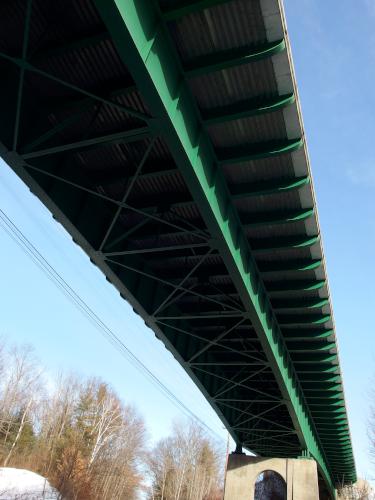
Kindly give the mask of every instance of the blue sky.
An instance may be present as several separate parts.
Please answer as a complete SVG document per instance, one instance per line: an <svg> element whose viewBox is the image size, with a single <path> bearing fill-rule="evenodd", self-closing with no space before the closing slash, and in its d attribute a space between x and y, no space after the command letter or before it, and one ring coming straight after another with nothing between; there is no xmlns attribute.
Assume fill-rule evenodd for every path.
<svg viewBox="0 0 375 500"><path fill-rule="evenodd" d="M375 0L284 0L311 161L336 322L348 409L358 473L363 477L371 478L375 476L374 466L370 463L367 430L371 392L374 379L375 342L372 327L372 312L375 307L375 269L373 265L375 242L375 163L374 134L375 96L373 89L375 78ZM31 343L50 377L62 369L101 377L111 383L125 401L134 403L145 418L151 441L167 435L172 420L183 414L140 373L114 350L94 327L62 294L30 260L9 237L1 232L0 271L2 290L0 333L11 341ZM137 356L197 415L226 441L226 434L218 418L178 364L113 288L39 202L4 164L0 162L0 206L74 289L116 333Z"/></svg>
<svg viewBox="0 0 375 500"><path fill-rule="evenodd" d="M285 0L286 13L309 150L336 324L349 418L358 473L369 478L374 476L374 465L370 463L367 430L372 387L374 382L375 345L372 314L375 307L375 292L372 284L375 277L374 257L375 239L375 151L374 147L375 101L374 87L375 75L375 0Z"/></svg>

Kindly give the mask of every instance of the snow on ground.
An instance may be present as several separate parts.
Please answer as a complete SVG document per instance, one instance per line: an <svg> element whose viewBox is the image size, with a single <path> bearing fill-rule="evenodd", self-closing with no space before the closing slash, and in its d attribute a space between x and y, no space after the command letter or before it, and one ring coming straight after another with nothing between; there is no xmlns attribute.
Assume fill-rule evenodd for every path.
<svg viewBox="0 0 375 500"><path fill-rule="evenodd" d="M35 473L25 469L7 468L0 468L0 500L55 500L59 498L58 492L50 485L47 479Z"/></svg>

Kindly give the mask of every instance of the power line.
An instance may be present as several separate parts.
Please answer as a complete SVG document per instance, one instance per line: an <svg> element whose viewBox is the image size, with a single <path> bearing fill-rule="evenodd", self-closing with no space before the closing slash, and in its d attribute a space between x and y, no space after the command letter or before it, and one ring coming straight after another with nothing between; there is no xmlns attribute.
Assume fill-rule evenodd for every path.
<svg viewBox="0 0 375 500"><path fill-rule="evenodd" d="M223 439L191 410L136 356L113 331L90 307L58 272L44 257L16 225L12 221L0 207L0 226L8 235L34 263L60 290L73 304L90 321L121 355L125 358L139 371L177 407L187 416L196 420L200 425L208 430L217 439Z"/></svg>

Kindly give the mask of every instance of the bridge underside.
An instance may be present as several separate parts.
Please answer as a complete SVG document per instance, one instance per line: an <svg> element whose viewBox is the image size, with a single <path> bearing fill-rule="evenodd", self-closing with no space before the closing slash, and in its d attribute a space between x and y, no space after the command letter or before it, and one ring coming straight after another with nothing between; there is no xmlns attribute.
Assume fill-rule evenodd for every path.
<svg viewBox="0 0 375 500"><path fill-rule="evenodd" d="M276 0L201 0L196 2L88 0L75 1L11 0L0 4L1 135L3 159L17 172L165 344L203 392L238 444L264 456L295 457L307 452L315 458L325 485L332 491L335 484L356 480L327 284L307 156L282 13Z"/></svg>

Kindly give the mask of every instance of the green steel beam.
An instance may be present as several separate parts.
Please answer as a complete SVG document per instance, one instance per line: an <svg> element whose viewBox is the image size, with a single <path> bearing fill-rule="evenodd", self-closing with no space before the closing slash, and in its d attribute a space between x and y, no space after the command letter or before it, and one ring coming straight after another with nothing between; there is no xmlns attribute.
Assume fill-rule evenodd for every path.
<svg viewBox="0 0 375 500"><path fill-rule="evenodd" d="M296 281L289 281L283 280L281 281L277 281L266 283L266 287L269 292L279 292L283 291L287 292L292 291L309 291L318 290L322 288L326 285L326 280L318 280L304 281L300 280Z"/></svg>
<svg viewBox="0 0 375 500"><path fill-rule="evenodd" d="M35 139L20 148L24 153L28 153L34 149L35 147L40 145L49 140L57 134L67 128L71 125L79 121L82 117L82 111L80 111L71 115L70 115L56 125L52 127L44 133L39 136Z"/></svg>
<svg viewBox="0 0 375 500"><path fill-rule="evenodd" d="M312 414L317 414L321 409L322 408L328 408L330 409L327 409L328 414L332 409L337 409L341 408L345 410L345 405L343 400L339 401L333 402L331 402L327 404L326 403L322 404L316 401L311 402Z"/></svg>
<svg viewBox="0 0 375 500"><path fill-rule="evenodd" d="M94 99L87 97L80 97L74 98L70 97L68 98L52 99L48 101L48 107L46 111L54 115L64 112L68 110L75 111L84 111L91 108L96 104ZM120 87L110 87L101 92L102 96L106 96L107 98L112 99L130 94L136 91L137 88L130 80L126 86L126 82Z"/></svg>
<svg viewBox="0 0 375 500"><path fill-rule="evenodd" d="M249 227L254 227L266 225L271 225L293 223L303 221L313 216L314 212L313 208L309 209L305 209L294 211L282 212L284 211L279 211L267 213L257 213L249 215L245 215L241 214L240 219L244 226Z"/></svg>
<svg viewBox="0 0 375 500"><path fill-rule="evenodd" d="M216 52L203 56L198 57L184 64L184 69L186 77L190 78L204 75L208 73L229 69L236 66L247 64L269 58L276 54L285 50L286 45L284 39L273 42L270 42L257 46L242 47L226 51Z"/></svg>
<svg viewBox="0 0 375 500"><path fill-rule="evenodd" d="M339 368L338 366L333 364L328 364L330 365L316 365L315 367L311 365L302 366L296 366L296 370L298 374L304 373L306 374L307 373L314 374L318 372L325 373L337 373L339 372ZM316 401L312 401L311 404L316 403Z"/></svg>
<svg viewBox="0 0 375 500"><path fill-rule="evenodd" d="M121 256L128 255L134 255L158 252L166 252L178 250L188 250L196 248L206 248L210 245L207 243L185 243L187 244L161 246L157 247L139 248L124 250L116 252L102 252L105 257Z"/></svg>
<svg viewBox="0 0 375 500"><path fill-rule="evenodd" d="M324 408L323 406L316 402L312 402L312 406L315 409L311 412L314 414L314 419L318 415L323 416L327 421L329 425L333 425L331 420L337 419L341 419L341 418L345 419L346 410L344 405L338 402L332 402L328 405L324 404Z"/></svg>
<svg viewBox="0 0 375 500"><path fill-rule="evenodd" d="M22 52L20 70L18 85L17 99L16 106L15 121L13 137L13 150L16 150L18 145L19 131L22 107L23 100L25 71L24 63L26 60L28 49L30 28L32 12L32 0L27 0L26 7L26 12L23 30Z"/></svg>
<svg viewBox="0 0 375 500"><path fill-rule="evenodd" d="M242 199L250 197L278 194L288 191L301 188L309 183L309 177L302 177L287 181L283 180L249 184L244 184L239 186L235 186L231 189L233 199ZM188 197L183 198L181 194L174 200L168 200L167 206L171 209L187 207L195 205L195 201ZM145 199L143 209L152 210L157 210L158 206L156 200L146 201ZM176 172L176 168L170 168L165 171L161 170L155 173L145 174L151 177L157 177L157 176ZM121 178L125 177L124 173Z"/></svg>
<svg viewBox="0 0 375 500"><path fill-rule="evenodd" d="M267 276L267 270L272 273L281 272L309 271L320 267L322 260L312 261L308 261L288 262L284 264L278 263L269 266L272 269L268 269L268 263L258 262L258 268L262 274ZM329 304L328 298L324 299L320 298L306 299L277 299L271 299L273 308L280 311L290 309L317 309ZM207 267L203 266L196 277L219 279L225 278L229 276L227 270L221 266L213 266L211 265ZM169 268L165 271L176 279L182 278L181 271L173 266L171 261L169 261ZM161 235L173 236L185 233L181 230L180 232L158 233L159 237ZM186 233L196 236L198 231L192 231L186 230ZM188 264L188 259L196 259L196 256L191 255L186 257ZM133 232L133 227L128 230ZM142 236L138 235L138 241ZM123 236L119 236L121 241ZM200 237L199 231L197 236ZM204 239L208 240L208 236Z"/></svg>
<svg viewBox="0 0 375 500"><path fill-rule="evenodd" d="M333 363L338 364L338 359L336 354L316 353L310 353L308 356L303 354L295 353L290 353L294 363L313 363L311 364L318 363L327 363L331 364Z"/></svg>
<svg viewBox="0 0 375 500"><path fill-rule="evenodd" d="M288 325L312 325L323 324L332 319L330 315L278 315L278 320L280 325L284 326Z"/></svg>
<svg viewBox="0 0 375 500"><path fill-rule="evenodd" d="M143 140L149 138L152 133L151 129L148 127L141 127L137 129L110 134L103 136L92 138L71 143L22 154L21 155L24 160L27 160L44 156L62 153L62 152L82 150L89 148L96 148L102 145L121 143L126 143Z"/></svg>
<svg viewBox="0 0 375 500"><path fill-rule="evenodd" d="M333 433L338 432L344 432L349 433L349 427L345 419L345 415L341 416L335 417L331 420L327 421L327 423L322 422L317 424L322 431L325 431ZM316 418L318 417L313 417Z"/></svg>
<svg viewBox="0 0 375 500"><path fill-rule="evenodd" d="M229 121L241 119L264 114L271 113L284 108L294 103L295 101L295 97L293 93L289 94L260 99L250 99L230 104L225 106L201 110L202 118L206 125L212 125Z"/></svg>
<svg viewBox="0 0 375 500"><path fill-rule="evenodd" d="M320 429L324 429L332 431L350 430L346 422L345 415L344 413L338 413L331 416L321 416L319 413L313 412L314 418L317 422L317 427ZM342 410L345 407L343 406L339 408Z"/></svg>
<svg viewBox="0 0 375 500"><path fill-rule="evenodd" d="M271 158L286 154L289 154L300 149L303 145L303 139L295 139L291 140L277 141L256 144L231 147L220 148L216 150L218 160L221 165L241 163L248 161L252 161L260 159Z"/></svg>
<svg viewBox="0 0 375 500"><path fill-rule="evenodd" d="M120 169L109 173L105 172L104 171L96 183L105 186L126 180L127 181L131 182L133 176L128 176L126 172L122 166ZM153 171L145 173L141 173L138 178L142 180L159 178L162 176L175 175L178 171L174 164L170 166L167 161L165 164L165 168L161 168ZM156 205L151 206L151 210L155 210L157 209ZM189 202L190 206L192 203L190 200Z"/></svg>
<svg viewBox="0 0 375 500"><path fill-rule="evenodd" d="M269 225L276 225L294 223L303 221L313 216L315 210L311 209L285 212L280 211L280 212L263 213L251 215L240 215L240 220L245 228L259 227ZM144 210L157 211L158 208L154 201L153 203L144 202L137 200L137 206L139 201L139 206ZM166 205L171 209L178 206L182 206L183 202L179 202ZM173 233L159 233L159 236L163 237L171 235ZM313 265L310 261L309 270L311 270ZM174 233L173 236L178 236L178 233Z"/></svg>
<svg viewBox="0 0 375 500"><path fill-rule="evenodd" d="M314 236L290 237L262 239L260 240L255 240L251 243L253 254L257 255L268 252L272 250L293 249L306 247L310 247L317 243L320 238L318 234Z"/></svg>
<svg viewBox="0 0 375 500"><path fill-rule="evenodd" d="M342 386L341 382L337 383L333 382L303 382L302 385L305 391L305 389L306 389L310 391L315 391L334 390L338 390L342 391Z"/></svg>
<svg viewBox="0 0 375 500"><path fill-rule="evenodd" d="M258 261L257 264L260 271L264 274L282 272L292 272L299 271L301 272L306 271L310 271L319 268L322 264L322 260L318 259L309 259L305 260L292 260L276 262L267 262Z"/></svg>
<svg viewBox="0 0 375 500"><path fill-rule="evenodd" d="M228 309L239 311L238 307L234 307L230 304L224 303L217 300L214 300L211 296L203 295L195 291L195 290L183 287L180 283L173 283L169 281L156 276L150 273L148 273L136 267L129 265L123 263L125 262L118 262L110 258L106 258L106 262L110 265L115 265L123 268L129 271L133 272L157 282L177 290L184 292L188 295L192 295L198 297L207 301L224 307ZM183 331L179 329L180 332L185 333L203 341L208 341L204 337L200 337L190 332Z"/></svg>
<svg viewBox="0 0 375 500"><path fill-rule="evenodd" d="M309 383L325 382L329 383L333 383L340 382L341 378L338 374L334 375L322 373L318 372L315 376L310 374L308 374L308 376L305 374L299 376L302 385Z"/></svg>
<svg viewBox="0 0 375 500"><path fill-rule="evenodd" d="M329 298L320 299L322 298L305 299L307 298L301 299L281 298L279 299L272 299L272 304L275 311L279 311L293 309L308 309L308 310L321 308L329 304Z"/></svg>
<svg viewBox="0 0 375 500"><path fill-rule="evenodd" d="M321 429L319 432L321 436L330 436L334 435L341 436L346 436L346 438L349 434L349 431L347 430L338 431L334 431L326 429L327 430Z"/></svg>
<svg viewBox="0 0 375 500"><path fill-rule="evenodd" d="M284 336L288 342L288 340L301 341L301 340L306 341L313 341L317 340L326 339L334 336L334 330L316 330L310 329L307 331L300 332L302 331L298 329L290 329L283 327L283 331Z"/></svg>
<svg viewBox="0 0 375 500"><path fill-rule="evenodd" d="M155 3L148 0L94 0L97 8L113 38L120 56L128 67L146 100L153 115L161 119L165 139L182 172L190 190L199 205L206 223L240 293L253 325L256 330L288 408L302 447L308 449L317 462L332 492L334 488L331 475L311 416L282 335L260 279L257 268L236 212L232 205L223 175L216 163L209 140L195 111L195 106L176 59Z"/></svg>
<svg viewBox="0 0 375 500"><path fill-rule="evenodd" d="M313 412L314 418L319 418L321 427L325 426L326 427L332 428L336 425L338 421L345 423L345 424L348 429L348 425L345 420L346 412L345 414L346 409L342 399L341 401L332 401L328 404L321 405L319 402L312 402Z"/></svg>
<svg viewBox="0 0 375 500"><path fill-rule="evenodd" d="M230 187L230 191L234 199L243 197L246 192L246 197L255 196L259 196L279 194L286 192L300 189L310 183L310 179L307 175L301 177L295 177L287 179L283 178L278 180L274 180L250 183L237 184Z"/></svg>
<svg viewBox="0 0 375 500"><path fill-rule="evenodd" d="M342 385L341 383L337 384L329 384L325 382L321 383L315 383L317 384L309 383L303 383L302 385L304 389L304 391L310 392L317 391L326 391L331 392L342 393Z"/></svg>
<svg viewBox="0 0 375 500"><path fill-rule="evenodd" d="M52 104L49 104L47 113L55 115L59 113L64 112L68 109L74 112L64 119L60 121L54 126L25 145L22 146L21 150L26 153L30 152L34 148L50 139L58 133L64 130L71 125L79 121L83 113L99 105L94 99L88 97L72 100L64 100L62 105L60 105L60 109L55 108L51 113L50 109ZM134 91L137 87L133 86L123 87L111 90L107 92L108 97L111 99L121 96Z"/></svg>
<svg viewBox="0 0 375 500"><path fill-rule="evenodd" d="M336 349L336 345L335 342L314 342L308 343L292 342L288 341L287 344L291 352L315 352L328 351L332 349ZM308 330L307 333L308 335Z"/></svg>
<svg viewBox="0 0 375 500"><path fill-rule="evenodd" d="M351 442L350 435L347 435L343 437L341 437L337 435L333 435L330 437L324 437L325 444L326 443L330 443L334 448L334 444L340 443L340 449L341 447L343 448L347 447L347 449L351 448Z"/></svg>
<svg viewBox="0 0 375 500"><path fill-rule="evenodd" d="M22 70L32 72L61 85L69 89L94 100L110 106L130 115L145 121L150 122L150 116L123 105L117 102L93 93L58 77L35 66L28 61L15 57L4 52L0 52L0 59L4 59L18 66Z"/></svg>

